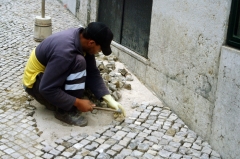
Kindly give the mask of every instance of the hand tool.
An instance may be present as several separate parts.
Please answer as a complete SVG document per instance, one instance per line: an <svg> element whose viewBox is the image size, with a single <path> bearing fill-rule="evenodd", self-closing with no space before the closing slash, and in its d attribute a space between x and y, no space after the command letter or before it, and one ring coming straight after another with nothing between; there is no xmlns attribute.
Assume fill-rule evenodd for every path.
<svg viewBox="0 0 240 159"><path fill-rule="evenodd" d="M122 113L121 109L116 110L114 109L109 108L97 107L93 107L93 109L103 110L108 111L117 112L118 113Z"/></svg>

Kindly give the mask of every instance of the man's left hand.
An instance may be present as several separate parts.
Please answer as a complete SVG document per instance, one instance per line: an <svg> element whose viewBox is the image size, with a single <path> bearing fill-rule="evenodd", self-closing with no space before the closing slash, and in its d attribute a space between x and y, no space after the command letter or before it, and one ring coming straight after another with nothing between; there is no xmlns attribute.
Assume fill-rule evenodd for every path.
<svg viewBox="0 0 240 159"><path fill-rule="evenodd" d="M118 110L120 109L124 116L126 116L125 110L124 109L122 105L114 100L111 95L106 95L104 96L103 97L104 101L108 104L109 107L113 109Z"/></svg>

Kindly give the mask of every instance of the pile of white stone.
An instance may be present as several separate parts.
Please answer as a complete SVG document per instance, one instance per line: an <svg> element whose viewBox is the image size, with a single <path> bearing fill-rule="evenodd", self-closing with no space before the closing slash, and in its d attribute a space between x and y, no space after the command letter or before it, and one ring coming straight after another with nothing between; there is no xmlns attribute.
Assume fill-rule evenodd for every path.
<svg viewBox="0 0 240 159"><path fill-rule="evenodd" d="M133 78L131 74L124 68L120 68L116 69L116 62L118 59L113 55L105 56L101 53L100 52L97 56L96 54L96 64L105 83L109 91L113 98L117 101L121 98L122 94L121 96L120 90L123 89L131 90L131 85L129 82L129 81L133 81ZM107 107L107 104L96 99L92 93L91 94L90 90L87 90L85 94L85 96L91 100L99 106L106 107Z"/></svg>

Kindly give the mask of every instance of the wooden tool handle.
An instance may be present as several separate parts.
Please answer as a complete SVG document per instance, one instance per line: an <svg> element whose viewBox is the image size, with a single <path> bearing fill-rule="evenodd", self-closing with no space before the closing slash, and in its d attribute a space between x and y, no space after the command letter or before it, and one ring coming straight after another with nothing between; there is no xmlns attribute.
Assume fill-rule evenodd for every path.
<svg viewBox="0 0 240 159"><path fill-rule="evenodd" d="M121 111L120 110L116 110L109 108L97 107L93 107L93 109L103 110L108 111L116 112L121 113Z"/></svg>

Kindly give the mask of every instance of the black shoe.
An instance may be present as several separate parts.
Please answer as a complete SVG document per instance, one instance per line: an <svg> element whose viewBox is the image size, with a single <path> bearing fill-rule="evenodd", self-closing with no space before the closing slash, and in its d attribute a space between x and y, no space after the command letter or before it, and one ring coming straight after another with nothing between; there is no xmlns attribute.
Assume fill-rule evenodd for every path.
<svg viewBox="0 0 240 159"><path fill-rule="evenodd" d="M80 114L79 112L75 111L69 111L69 112L67 111L57 110L55 114L55 118L68 124L73 125L74 125L82 127L87 125L88 123L87 119L81 115Z"/></svg>

